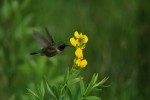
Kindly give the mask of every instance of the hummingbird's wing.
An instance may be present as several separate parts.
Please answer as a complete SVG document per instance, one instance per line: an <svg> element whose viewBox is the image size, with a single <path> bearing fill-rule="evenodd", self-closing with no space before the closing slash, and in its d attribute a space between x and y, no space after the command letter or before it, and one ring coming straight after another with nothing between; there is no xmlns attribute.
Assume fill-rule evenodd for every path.
<svg viewBox="0 0 150 100"><path fill-rule="evenodd" d="M45 28L45 30L47 34L50 44L51 45L55 43L53 38L50 32L49 32L47 28Z"/></svg>
<svg viewBox="0 0 150 100"><path fill-rule="evenodd" d="M33 32L35 33L33 34L35 39L44 47L46 47L50 45L50 42L42 36L37 32Z"/></svg>

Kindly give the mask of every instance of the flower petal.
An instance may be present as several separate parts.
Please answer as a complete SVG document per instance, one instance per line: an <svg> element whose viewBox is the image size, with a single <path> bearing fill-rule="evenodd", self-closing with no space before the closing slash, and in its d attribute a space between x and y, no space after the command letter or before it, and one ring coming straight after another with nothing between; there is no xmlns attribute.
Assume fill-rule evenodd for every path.
<svg viewBox="0 0 150 100"><path fill-rule="evenodd" d="M77 57L78 58L82 59L83 57L82 49L81 48L77 48L77 51L76 49L75 54Z"/></svg>
<svg viewBox="0 0 150 100"><path fill-rule="evenodd" d="M80 33L79 36L80 39L84 38L83 37L82 33Z"/></svg>
<svg viewBox="0 0 150 100"><path fill-rule="evenodd" d="M73 36L71 39L70 37L70 43L75 47L77 44L77 42Z"/></svg>
<svg viewBox="0 0 150 100"><path fill-rule="evenodd" d="M87 43L88 41L88 37L85 35L83 35L83 43Z"/></svg>
<svg viewBox="0 0 150 100"><path fill-rule="evenodd" d="M79 60L78 58L75 63L78 67L79 66L81 62L80 58Z"/></svg>
<svg viewBox="0 0 150 100"><path fill-rule="evenodd" d="M74 37L77 38L81 37L80 36L78 32L76 30L74 33Z"/></svg>
<svg viewBox="0 0 150 100"><path fill-rule="evenodd" d="M85 59L81 61L79 65L82 69L83 68L87 65L87 63L86 59Z"/></svg>

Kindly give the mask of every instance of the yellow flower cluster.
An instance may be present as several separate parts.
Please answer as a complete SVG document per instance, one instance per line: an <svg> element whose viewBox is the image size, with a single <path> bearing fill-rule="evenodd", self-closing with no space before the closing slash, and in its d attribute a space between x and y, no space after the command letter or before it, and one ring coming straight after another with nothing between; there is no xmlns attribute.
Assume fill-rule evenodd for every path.
<svg viewBox="0 0 150 100"><path fill-rule="evenodd" d="M88 43L88 38L85 34L84 36L81 32L80 35L76 30L74 33L74 37L70 38L70 42L76 49L75 53L76 57L74 61L74 62L78 67L82 68L86 66L87 64L87 63L86 59L83 59L83 49L85 48L87 41Z"/></svg>

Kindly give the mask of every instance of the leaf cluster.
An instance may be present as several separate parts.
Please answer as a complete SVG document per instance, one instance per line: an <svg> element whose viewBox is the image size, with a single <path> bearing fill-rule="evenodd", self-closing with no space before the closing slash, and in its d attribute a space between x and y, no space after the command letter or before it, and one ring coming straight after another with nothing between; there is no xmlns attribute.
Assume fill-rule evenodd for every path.
<svg viewBox="0 0 150 100"><path fill-rule="evenodd" d="M108 78L106 76L103 80L99 81L98 80L98 74L94 74L90 81L87 85L85 84L84 83L83 77L78 76L78 75L81 70L82 69L74 68L69 72L69 68L64 77L64 82L56 84L57 85L50 85L48 81L46 79L40 83L42 84L37 88L40 88L36 91L33 91L29 89L28 90L29 94L33 97L34 100L100 100L100 97L91 94L94 92L97 92L103 89L101 88L103 87L107 87L103 84L107 81Z"/></svg>

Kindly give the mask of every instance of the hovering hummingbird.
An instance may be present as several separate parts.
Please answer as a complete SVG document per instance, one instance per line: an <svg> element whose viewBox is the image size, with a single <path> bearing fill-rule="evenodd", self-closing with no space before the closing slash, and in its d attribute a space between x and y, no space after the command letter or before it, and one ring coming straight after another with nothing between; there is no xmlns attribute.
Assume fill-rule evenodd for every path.
<svg viewBox="0 0 150 100"><path fill-rule="evenodd" d="M43 55L48 57L52 57L56 55L62 51L68 46L71 46L69 45L68 45L62 42L56 43L54 41L50 33L46 27L45 30L47 34L48 40L42 36L37 32L34 32L34 37L43 47L43 48L34 52L30 53L32 55L37 55L38 54Z"/></svg>

